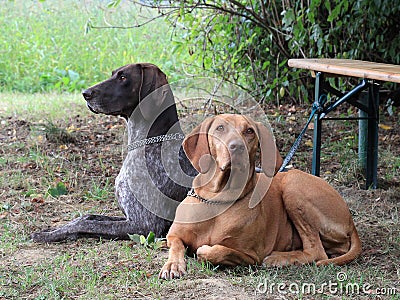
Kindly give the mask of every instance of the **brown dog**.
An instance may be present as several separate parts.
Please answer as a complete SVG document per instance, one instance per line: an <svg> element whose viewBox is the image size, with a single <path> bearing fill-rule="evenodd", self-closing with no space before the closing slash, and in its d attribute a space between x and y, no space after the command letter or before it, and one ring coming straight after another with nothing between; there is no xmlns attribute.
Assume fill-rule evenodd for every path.
<svg viewBox="0 0 400 300"><path fill-rule="evenodd" d="M246 117L238 115L220 115L208 119L198 126L185 140L183 145L188 158L200 173L193 182L194 189L178 207L174 222L169 231L167 239L170 250L168 259L158 277L165 279L177 278L185 274L186 266L184 256L186 247L202 261L206 260L215 265L243 265L264 264L268 266L280 266L315 262L319 265L335 264L340 265L348 263L361 254L361 242L346 203L336 191L322 179L297 170L275 173L282 161L271 133L265 126ZM254 172L256 156L259 146L261 150L261 162L264 174Z"/></svg>

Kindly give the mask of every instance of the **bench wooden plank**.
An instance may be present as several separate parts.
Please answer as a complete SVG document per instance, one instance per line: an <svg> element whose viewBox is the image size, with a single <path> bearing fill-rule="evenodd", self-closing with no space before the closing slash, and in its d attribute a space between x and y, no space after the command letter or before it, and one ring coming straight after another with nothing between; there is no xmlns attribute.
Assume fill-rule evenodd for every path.
<svg viewBox="0 0 400 300"><path fill-rule="evenodd" d="M291 59L287 62L290 67L306 69L326 73L362 78L384 81L400 83L400 65L386 64L358 60L344 59Z"/></svg>

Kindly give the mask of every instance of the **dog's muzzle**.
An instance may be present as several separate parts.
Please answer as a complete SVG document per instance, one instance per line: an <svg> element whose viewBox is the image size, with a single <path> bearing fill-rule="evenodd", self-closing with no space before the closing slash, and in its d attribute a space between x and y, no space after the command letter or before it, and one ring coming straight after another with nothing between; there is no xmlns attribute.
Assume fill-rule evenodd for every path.
<svg viewBox="0 0 400 300"><path fill-rule="evenodd" d="M95 111L90 105L87 101L87 106L90 111L96 114L99 114L99 112Z"/></svg>

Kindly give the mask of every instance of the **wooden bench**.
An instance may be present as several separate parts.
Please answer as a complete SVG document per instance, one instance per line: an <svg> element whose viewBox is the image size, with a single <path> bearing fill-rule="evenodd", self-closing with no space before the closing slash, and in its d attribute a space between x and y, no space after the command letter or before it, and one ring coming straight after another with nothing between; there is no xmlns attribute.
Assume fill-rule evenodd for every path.
<svg viewBox="0 0 400 300"><path fill-rule="evenodd" d="M319 176L320 172L321 136L322 119L343 119L341 118L326 118L327 114L344 102L348 103L360 109L359 117L349 119L357 119L360 123L360 127L359 146L366 149L365 167L366 177L366 188L377 188L378 137L379 107L379 82L383 81L400 83L400 65L394 65L355 60L343 59L290 59L287 64L291 67L310 70L315 78L315 101L323 108L314 116L314 128L312 170L312 174ZM361 82L351 90L345 93L339 91L330 85L326 78L331 76L362 78ZM323 102L329 92L338 98L327 106ZM367 97L359 97L363 91L368 91ZM363 123L366 124L365 129L367 135L362 134Z"/></svg>

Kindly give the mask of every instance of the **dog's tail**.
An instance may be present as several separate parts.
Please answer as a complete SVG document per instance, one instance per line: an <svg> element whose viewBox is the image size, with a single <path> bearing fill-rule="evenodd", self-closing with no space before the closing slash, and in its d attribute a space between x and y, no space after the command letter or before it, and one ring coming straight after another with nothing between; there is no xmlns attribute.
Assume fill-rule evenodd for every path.
<svg viewBox="0 0 400 300"><path fill-rule="evenodd" d="M357 231L353 223L353 230L351 235L350 242L351 243L350 248L348 252L340 256L329 259L317 261L319 262L315 263L319 266L331 264L338 265L343 265L348 263L352 261L358 257L361 254L362 250L361 240L360 239Z"/></svg>

